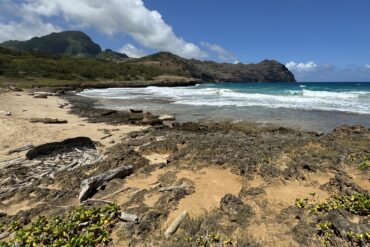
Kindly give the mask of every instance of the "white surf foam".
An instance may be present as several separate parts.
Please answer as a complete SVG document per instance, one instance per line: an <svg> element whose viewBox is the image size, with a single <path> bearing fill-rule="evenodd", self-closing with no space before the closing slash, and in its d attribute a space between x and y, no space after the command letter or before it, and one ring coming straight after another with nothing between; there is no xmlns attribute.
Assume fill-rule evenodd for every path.
<svg viewBox="0 0 370 247"><path fill-rule="evenodd" d="M100 89L86 90L80 93L81 96L116 99L168 99L172 101L176 104L214 106L234 106L239 107L258 106L272 108L286 108L310 110L338 111L365 114L370 114L370 93L362 91L337 92L308 90L303 88L300 90L288 90L282 94L254 93L250 93L243 91L238 91L227 89L195 86L193 87L158 87L136 88L120 88Z"/></svg>

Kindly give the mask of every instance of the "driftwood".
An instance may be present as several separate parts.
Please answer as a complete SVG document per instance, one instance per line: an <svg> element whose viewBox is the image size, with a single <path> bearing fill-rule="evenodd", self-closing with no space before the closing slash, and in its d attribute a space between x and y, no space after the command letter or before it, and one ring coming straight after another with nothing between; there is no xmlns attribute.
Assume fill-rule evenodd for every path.
<svg viewBox="0 0 370 247"><path fill-rule="evenodd" d="M60 108L64 108L64 107L69 105L69 103L62 103L57 106Z"/></svg>
<svg viewBox="0 0 370 247"><path fill-rule="evenodd" d="M187 211L183 211L171 224L167 229L165 232L165 237L167 238L169 237L176 232L179 226L184 219L188 216L188 212Z"/></svg>
<svg viewBox="0 0 370 247"><path fill-rule="evenodd" d="M33 96L33 98L46 99L49 97L45 94L37 94Z"/></svg>
<svg viewBox="0 0 370 247"><path fill-rule="evenodd" d="M103 140L107 138L112 137L112 134L109 134L101 138L99 139L102 140Z"/></svg>
<svg viewBox="0 0 370 247"><path fill-rule="evenodd" d="M59 96L63 94L60 92L55 93L47 92L33 92L32 94L35 96L39 95L52 96Z"/></svg>
<svg viewBox="0 0 370 247"><path fill-rule="evenodd" d="M184 184L176 186L172 186L160 188L159 191L162 192L171 191L179 189L184 189L189 188L189 184L188 186L185 182Z"/></svg>
<svg viewBox="0 0 370 247"><path fill-rule="evenodd" d="M114 192L113 194L108 195L103 198L104 199L110 198L114 196L127 190L131 189L131 187L128 187L124 188Z"/></svg>
<svg viewBox="0 0 370 247"><path fill-rule="evenodd" d="M5 232L0 233L0 240L6 238L10 235L10 232L5 231Z"/></svg>
<svg viewBox="0 0 370 247"><path fill-rule="evenodd" d="M111 201L110 201L102 199L88 199L84 201L83 200L82 204L85 204L89 202L98 202L108 204L115 204Z"/></svg>
<svg viewBox="0 0 370 247"><path fill-rule="evenodd" d="M8 155L15 153L16 153L28 150L34 147L34 145L32 144L28 144L23 146L22 146L18 148L10 150L9 152L8 150Z"/></svg>
<svg viewBox="0 0 370 247"><path fill-rule="evenodd" d="M159 116L159 120L166 121L174 121L176 120L175 116L171 115L166 114Z"/></svg>
<svg viewBox="0 0 370 247"><path fill-rule="evenodd" d="M108 171L102 174L86 179L82 181L80 187L81 187L81 191L79 196L79 200L82 202L90 197L96 192L99 187L101 187L110 181L117 178L124 178L129 175L133 172L133 167L131 166L125 166L109 171Z"/></svg>
<svg viewBox="0 0 370 247"><path fill-rule="evenodd" d="M128 110L132 113L143 113L143 110L139 109L130 109Z"/></svg>
<svg viewBox="0 0 370 247"><path fill-rule="evenodd" d="M30 121L29 122L33 123L37 123L52 124L64 124L69 122L67 120L63 120L50 118L32 118L28 120Z"/></svg>
<svg viewBox="0 0 370 247"><path fill-rule="evenodd" d="M13 114L10 112L4 111L0 111L0 113L5 115L6 116L10 116Z"/></svg>
<svg viewBox="0 0 370 247"><path fill-rule="evenodd" d="M137 224L139 223L139 219L137 215L133 214L128 214L123 212L117 217L120 219L126 222L131 222Z"/></svg>
<svg viewBox="0 0 370 247"><path fill-rule="evenodd" d="M4 169L9 167L11 166L23 164L27 159L23 157L19 157L14 159L6 161L0 163L0 169Z"/></svg>

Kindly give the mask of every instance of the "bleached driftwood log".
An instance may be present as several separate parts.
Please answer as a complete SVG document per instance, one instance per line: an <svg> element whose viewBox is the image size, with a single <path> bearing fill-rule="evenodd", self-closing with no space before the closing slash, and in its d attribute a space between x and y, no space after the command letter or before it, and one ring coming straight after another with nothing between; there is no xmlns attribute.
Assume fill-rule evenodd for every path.
<svg viewBox="0 0 370 247"><path fill-rule="evenodd" d="M14 159L6 161L0 163L0 169L4 169L14 165L18 165L22 164L26 161L28 160L24 157L19 157Z"/></svg>
<svg viewBox="0 0 370 247"><path fill-rule="evenodd" d="M55 93L47 92L33 92L34 97L35 96L38 95L53 96L59 96L63 93L59 92Z"/></svg>
<svg viewBox="0 0 370 247"><path fill-rule="evenodd" d="M6 116L10 116L13 114L10 112L4 111L0 111L0 113L5 115Z"/></svg>
<svg viewBox="0 0 370 247"><path fill-rule="evenodd" d="M10 232L5 231L5 232L0 233L0 240L6 238L10 235Z"/></svg>
<svg viewBox="0 0 370 247"><path fill-rule="evenodd" d="M28 150L34 147L34 145L32 144L28 144L23 146L22 146L18 148L10 150L9 152L8 150L8 155L15 153L16 153Z"/></svg>
<svg viewBox="0 0 370 247"><path fill-rule="evenodd" d="M185 182L184 184L176 186L172 186L160 188L159 191L162 192L171 191L179 189L184 189L189 188L189 184L188 186Z"/></svg>
<svg viewBox="0 0 370 247"><path fill-rule="evenodd" d="M182 211L179 216L175 219L167 229L165 232L165 237L167 238L169 237L176 232L179 226L184 219L188 216L188 212L186 211Z"/></svg>
<svg viewBox="0 0 370 247"><path fill-rule="evenodd" d="M110 181L117 178L124 178L129 175L133 172L133 167L131 166L124 166L122 167L108 171L102 174L86 179L82 181L80 187L81 187L81 191L79 197L79 199L81 202L87 199L91 196L96 192L98 188L104 185Z"/></svg>
<svg viewBox="0 0 370 247"><path fill-rule="evenodd" d="M139 219L137 215L133 214L128 214L123 212L117 217L120 219L127 222L131 222L137 224L139 223Z"/></svg>

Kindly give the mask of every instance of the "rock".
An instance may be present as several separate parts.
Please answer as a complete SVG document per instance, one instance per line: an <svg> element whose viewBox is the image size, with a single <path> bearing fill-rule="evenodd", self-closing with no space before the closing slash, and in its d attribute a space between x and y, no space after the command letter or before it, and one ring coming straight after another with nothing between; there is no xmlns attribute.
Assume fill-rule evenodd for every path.
<svg viewBox="0 0 370 247"><path fill-rule="evenodd" d="M150 114L146 114L141 122L143 123L141 124L145 124L153 126L156 125L162 125L163 123L163 121L159 119L157 119L159 118Z"/></svg>
<svg viewBox="0 0 370 247"><path fill-rule="evenodd" d="M159 118L160 120L165 121L175 121L176 120L175 116L171 115L163 114L165 115L161 115Z"/></svg>
<svg viewBox="0 0 370 247"><path fill-rule="evenodd" d="M37 94L33 96L33 98L46 99L49 97L45 94Z"/></svg>
<svg viewBox="0 0 370 247"><path fill-rule="evenodd" d="M306 221L302 220L300 220L296 226L294 226L292 230L293 238L302 246L321 246L319 245L320 244L316 245L313 243L312 244L313 238L313 237L316 233L316 229L310 226Z"/></svg>
<svg viewBox="0 0 370 247"><path fill-rule="evenodd" d="M336 235L341 237L342 238L346 238L347 236L347 232L351 231L357 233L370 231L370 226L366 224L354 223L351 222L348 218L349 216L347 212L340 210L335 210L337 211L332 211L328 213L328 215L323 218L322 221L325 222L331 222L333 226L334 231Z"/></svg>
<svg viewBox="0 0 370 247"><path fill-rule="evenodd" d="M61 142L57 142L47 143L36 147L28 151L26 154L27 159L32 160L38 157L42 156L53 155L70 152L75 150L76 148L79 149L96 149L96 148L93 142L90 138L86 137L77 137L75 138L67 139Z"/></svg>
<svg viewBox="0 0 370 247"><path fill-rule="evenodd" d="M107 116L117 113L117 111L115 110L107 110L103 112L102 111L101 116Z"/></svg>
<svg viewBox="0 0 370 247"><path fill-rule="evenodd" d="M139 109L130 109L128 110L132 113L143 113L143 110Z"/></svg>
<svg viewBox="0 0 370 247"><path fill-rule="evenodd" d="M254 214L254 213L251 207L243 202L240 198L231 194L227 194L221 199L220 204L220 209L225 212L228 217L231 221L236 222L242 224L246 223Z"/></svg>
<svg viewBox="0 0 370 247"><path fill-rule="evenodd" d="M266 193L265 192L265 190L263 188L259 187L251 187L253 188L249 188L247 189L243 188L240 193L240 195L245 196L254 196L262 194Z"/></svg>

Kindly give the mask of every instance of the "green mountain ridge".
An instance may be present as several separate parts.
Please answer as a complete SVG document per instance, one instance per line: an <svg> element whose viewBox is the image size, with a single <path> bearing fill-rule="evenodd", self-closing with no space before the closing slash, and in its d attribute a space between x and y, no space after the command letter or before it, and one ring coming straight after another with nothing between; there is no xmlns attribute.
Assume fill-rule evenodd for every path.
<svg viewBox="0 0 370 247"><path fill-rule="evenodd" d="M93 42L91 38L84 33L79 31L65 31L58 33L52 33L48 35L41 37L35 37L29 40L25 41L7 41L0 44L0 46L5 48L23 51L34 52L46 53L60 55L66 55L78 57L83 57L96 56L103 51L99 45Z"/></svg>
<svg viewBox="0 0 370 247"><path fill-rule="evenodd" d="M295 82L294 75L282 64L273 60L265 60L256 64L237 64L219 63L211 61L203 61L192 59L186 59L168 52L161 52L143 57L138 59L130 58L126 55L107 49L103 52L99 45L93 42L89 36L80 31L67 31L34 38L28 41L8 41L0 44L0 76L17 80L35 81L41 78L46 79L64 80L76 84L88 82L90 86L131 86L164 85L179 85L206 82ZM37 83L32 82L32 86L37 86Z"/></svg>

